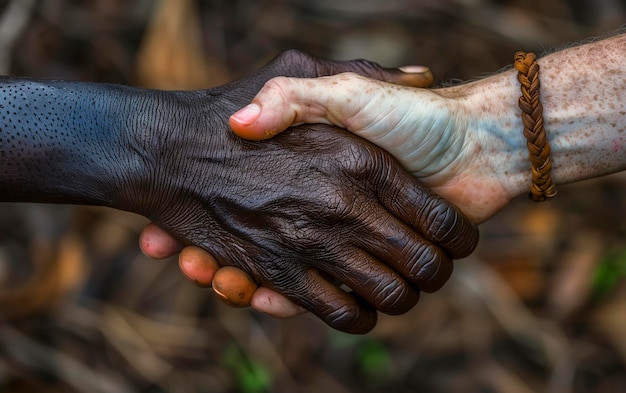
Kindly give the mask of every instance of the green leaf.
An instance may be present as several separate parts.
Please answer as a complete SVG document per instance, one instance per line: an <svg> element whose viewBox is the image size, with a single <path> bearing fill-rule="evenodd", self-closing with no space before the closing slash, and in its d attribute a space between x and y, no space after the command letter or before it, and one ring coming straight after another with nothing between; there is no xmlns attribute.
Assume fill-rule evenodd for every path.
<svg viewBox="0 0 626 393"><path fill-rule="evenodd" d="M360 368L365 377L371 381L369 382L379 384L390 380L393 376L393 363L388 350L383 344L377 341L366 341L360 346L357 357L358 356Z"/></svg>
<svg viewBox="0 0 626 393"><path fill-rule="evenodd" d="M234 345L230 345L226 350L224 356L224 364L234 373L241 392L246 393L260 393L269 391L272 380L270 373L262 366L248 357L244 352Z"/></svg>
<svg viewBox="0 0 626 393"><path fill-rule="evenodd" d="M592 280L592 286L595 297L602 297L611 292L626 275L626 250L622 250L618 252L612 252L608 254L600 261L595 270Z"/></svg>

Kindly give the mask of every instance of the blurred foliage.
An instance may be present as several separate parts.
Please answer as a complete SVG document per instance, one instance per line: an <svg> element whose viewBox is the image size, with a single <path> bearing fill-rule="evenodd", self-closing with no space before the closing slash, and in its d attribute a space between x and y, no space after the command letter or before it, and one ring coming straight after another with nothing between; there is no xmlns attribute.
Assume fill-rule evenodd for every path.
<svg viewBox="0 0 626 393"><path fill-rule="evenodd" d="M369 340L361 345L357 352L357 356L360 372L369 385L378 386L384 385L388 383L393 375L393 365L392 358L386 346L381 342L373 340Z"/></svg>
<svg viewBox="0 0 626 393"><path fill-rule="evenodd" d="M405 316L380 316L377 328L367 336L350 336L331 331L310 315L280 321L249 311L225 307L208 291L194 287L179 274L175 259L153 262L140 254L136 238L146 220L126 213L87 207L3 204L0 213L0 392L278 392L377 392L612 393L626 390L626 286L622 285L626 255L626 242L626 192L623 174L561 188L555 201L537 206L522 198L480 228L483 236L475 255L458 262L452 280L437 294L424 294L419 305ZM626 21L624 0L557 0L546 2L519 0L135 0L0 0L0 52L2 72L29 77L101 81L166 89L216 86L254 70L283 50L294 48L334 59L368 58L387 66L428 64L439 81L463 80L484 76L510 64L516 50L540 52L615 30Z"/></svg>
<svg viewBox="0 0 626 393"><path fill-rule="evenodd" d="M593 287L596 296L601 297L605 296L615 289L622 282L626 276L626 250L622 250L617 252L613 252L607 255L600 260L595 270L593 278Z"/></svg>
<svg viewBox="0 0 626 393"><path fill-rule="evenodd" d="M245 352L234 346L230 346L226 350L224 357L224 365L232 370L235 374L241 392L246 393L260 393L270 391L271 375L259 364L248 358Z"/></svg>

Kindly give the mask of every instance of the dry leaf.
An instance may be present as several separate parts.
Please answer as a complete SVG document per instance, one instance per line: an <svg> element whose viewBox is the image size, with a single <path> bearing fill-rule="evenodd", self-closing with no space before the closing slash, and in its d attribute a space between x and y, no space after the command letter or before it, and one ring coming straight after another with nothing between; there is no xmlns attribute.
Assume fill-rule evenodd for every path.
<svg viewBox="0 0 626 393"><path fill-rule="evenodd" d="M229 73L223 62L218 59L208 60L203 49L201 29L199 15L195 7L196 3L190 0L161 0L146 31L143 43L137 57L137 76L139 84L146 87L168 90L185 90L206 88L225 83L229 80Z"/></svg>

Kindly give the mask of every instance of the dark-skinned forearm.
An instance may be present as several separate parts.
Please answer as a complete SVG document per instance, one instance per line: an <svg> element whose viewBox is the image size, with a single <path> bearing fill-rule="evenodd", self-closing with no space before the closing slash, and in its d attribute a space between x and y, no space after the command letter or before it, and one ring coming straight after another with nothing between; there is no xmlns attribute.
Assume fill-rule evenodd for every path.
<svg viewBox="0 0 626 393"><path fill-rule="evenodd" d="M3 77L0 81L0 201L64 203L102 205L129 209L128 202L125 197L129 184L142 178L151 162L151 155L144 148L155 132L151 125L160 115L157 105L153 105L155 95L163 93L120 86L77 82L39 81Z"/></svg>

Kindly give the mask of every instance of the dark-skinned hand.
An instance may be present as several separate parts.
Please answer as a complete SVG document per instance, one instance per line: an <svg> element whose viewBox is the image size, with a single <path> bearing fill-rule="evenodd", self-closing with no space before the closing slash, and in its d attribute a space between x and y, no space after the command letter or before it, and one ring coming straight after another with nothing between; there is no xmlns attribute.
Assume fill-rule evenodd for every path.
<svg viewBox="0 0 626 393"><path fill-rule="evenodd" d="M195 245L213 255L220 266L234 265L248 273L257 284L273 290L315 314L334 328L355 333L368 332L376 323L376 310L392 314L403 313L417 303L419 290L437 290L452 272L452 259L469 254L476 244L477 232L475 226L447 202L427 190L404 171L392 157L375 146L345 132L325 126L308 126L265 142L246 141L235 136L226 124L230 115L249 101L269 78L280 75L310 76L339 71L345 65L312 61L304 55L290 51L249 77L218 88L202 91L180 92L148 90L116 85L0 77L0 201L89 204L107 206L144 215L184 244ZM356 62L349 67L373 70L369 62ZM345 292L341 284L353 291Z"/></svg>
<svg viewBox="0 0 626 393"><path fill-rule="evenodd" d="M277 75L305 77L326 75L349 71L391 82L421 86L429 75L404 73L398 70L384 69L365 61L341 63L321 61L298 52L287 52L254 75L220 88L200 94L189 103L204 119L195 118L182 140L185 146L178 146L170 152L187 152L186 157L168 158L169 163L189 161L196 178L183 181L193 184L185 203L167 210L166 219L148 214L157 224L183 241L199 245L213 254L221 265L234 265L248 272L258 284L276 290L338 329L355 333L367 332L376 324L376 309L389 314L398 314L408 310L417 302L420 289L430 291L438 289L448 278L452 270L452 259L464 256L473 250L477 239L476 228L450 205L425 189L401 169L392 157L371 145L344 133L340 134L326 126L307 126L297 134L288 134L265 142L247 142L233 138L225 121L231 113L247 103L266 80ZM152 254L164 256L178 250L178 243L170 243L164 252L158 249ZM209 142L193 136L206 135L210 129ZM339 288L340 283L355 291L349 293ZM199 173L218 173L217 177L196 175ZM186 174L174 173L171 178L184 178ZM215 150L215 146L224 146L228 152ZM208 98L211 102L202 106L202 101ZM190 220L179 224L180 217ZM152 251L142 242L148 254ZM207 129L201 131L203 120Z"/></svg>

